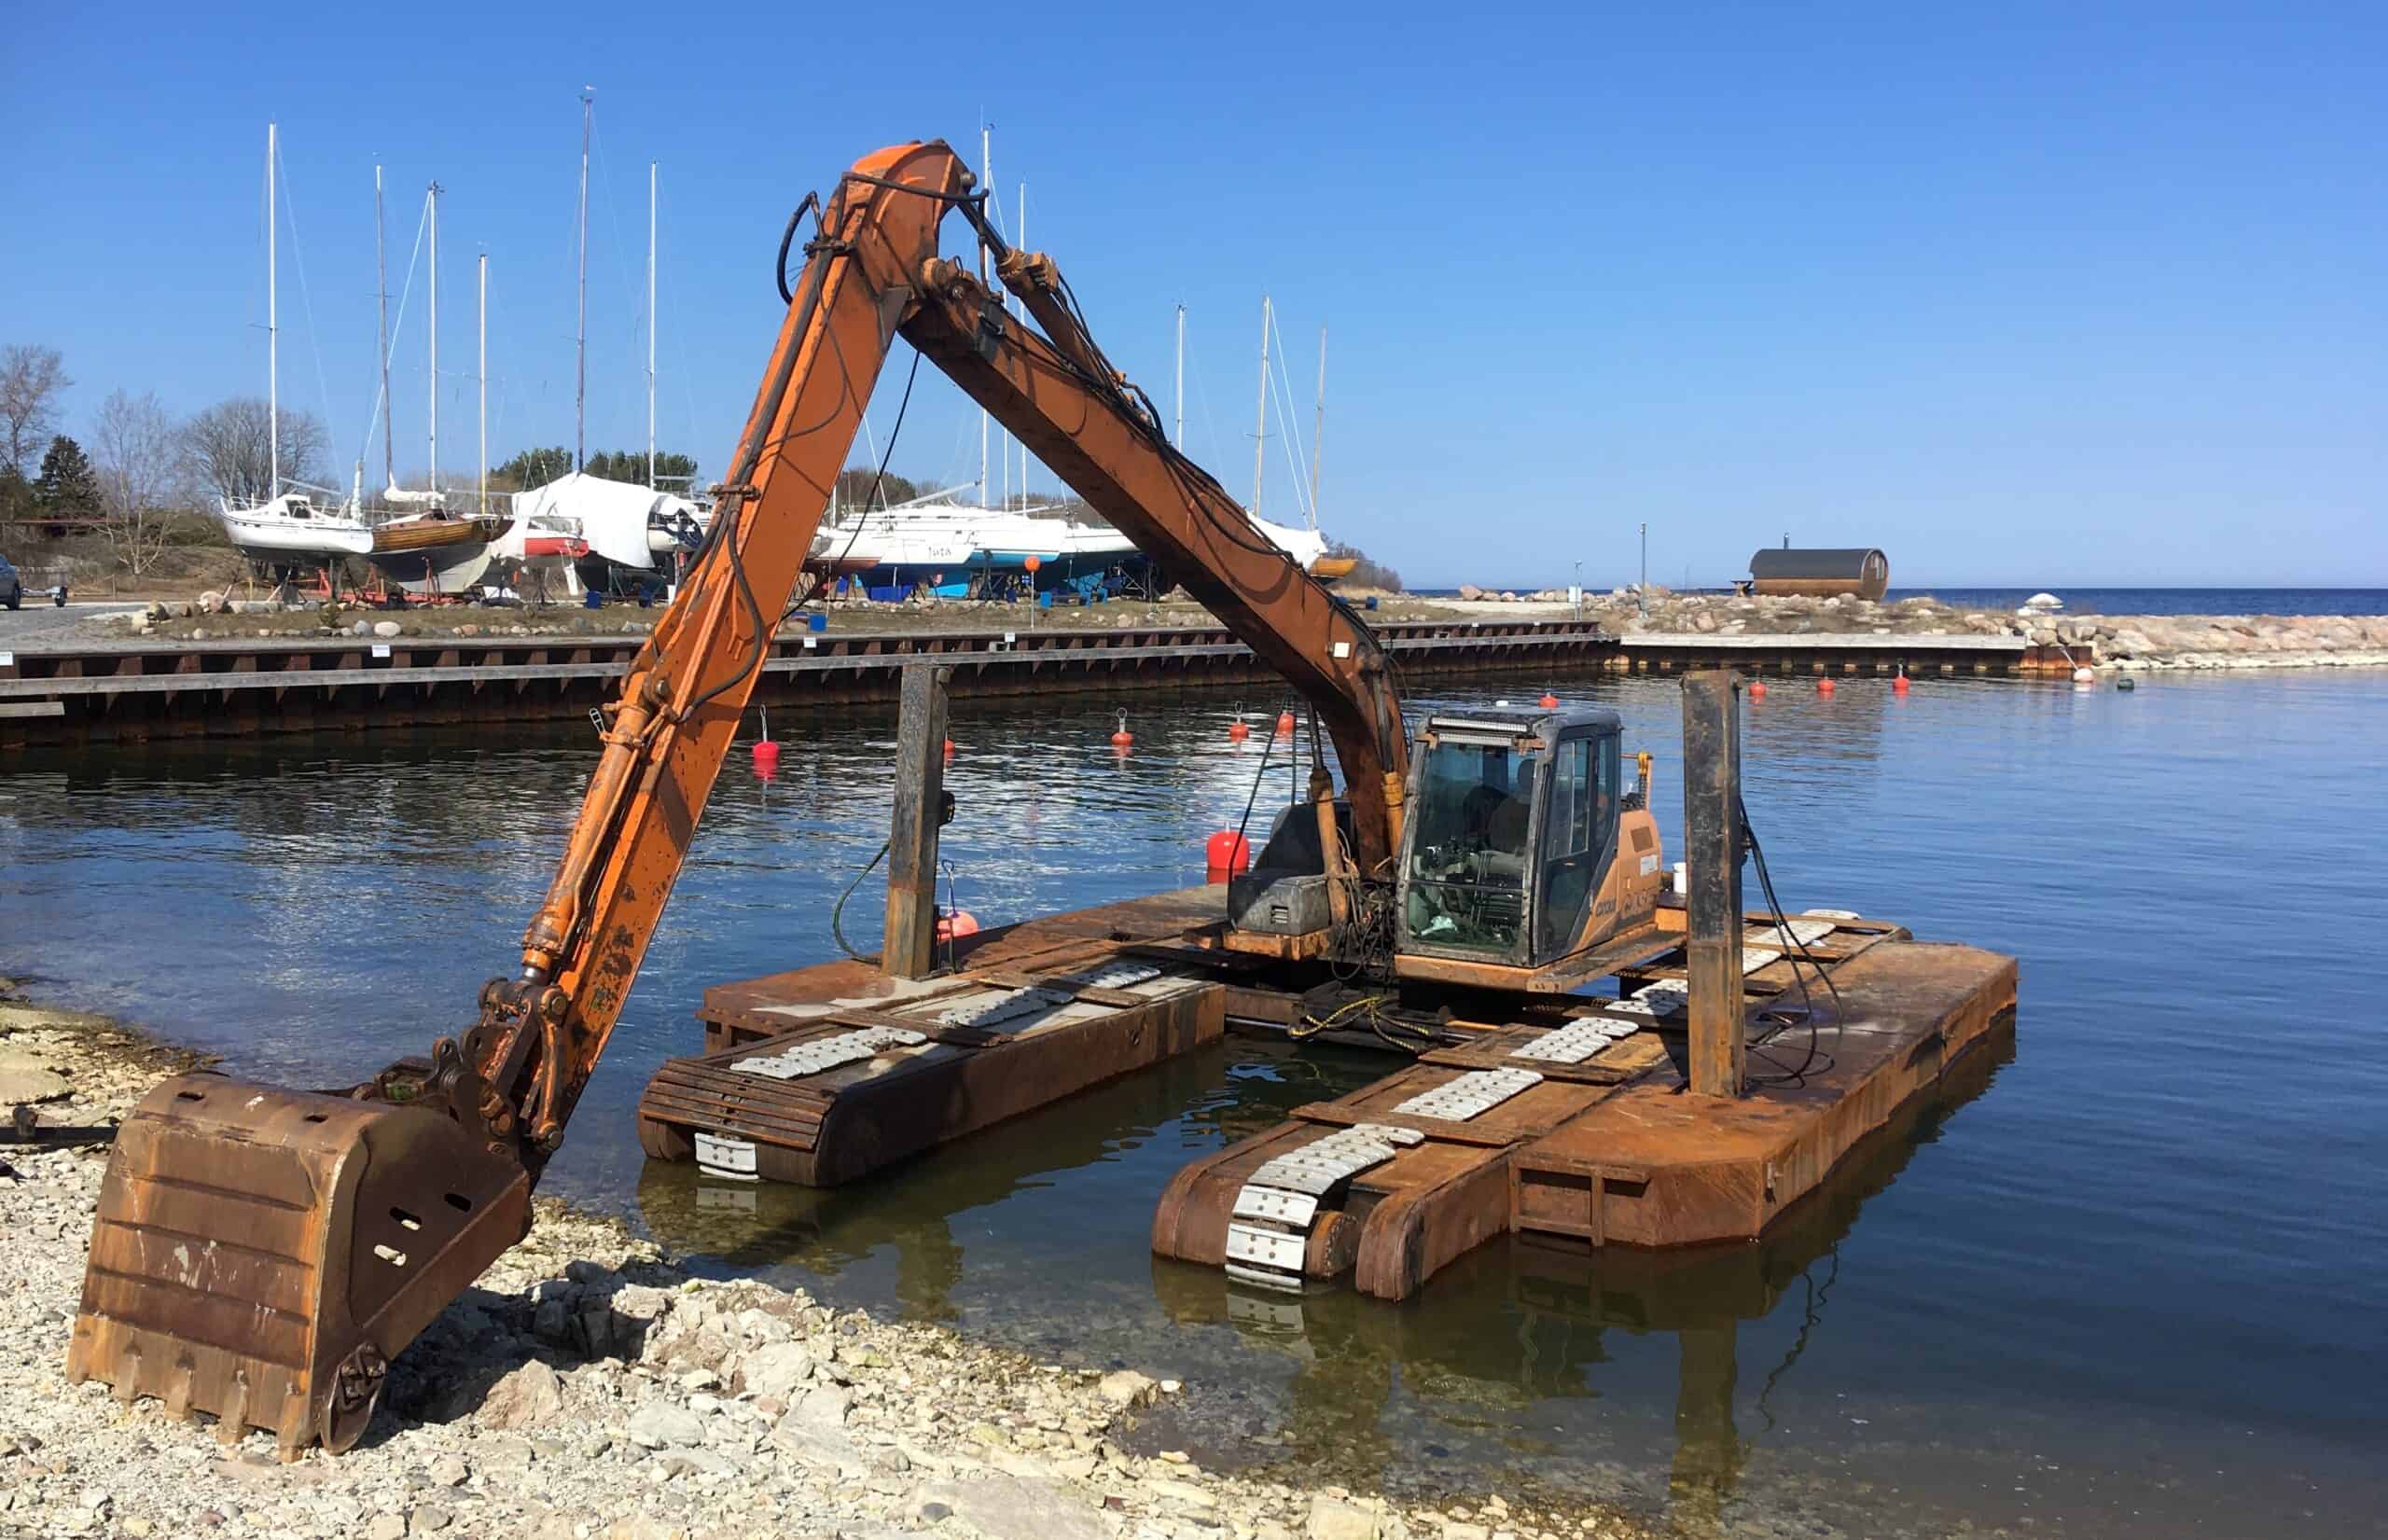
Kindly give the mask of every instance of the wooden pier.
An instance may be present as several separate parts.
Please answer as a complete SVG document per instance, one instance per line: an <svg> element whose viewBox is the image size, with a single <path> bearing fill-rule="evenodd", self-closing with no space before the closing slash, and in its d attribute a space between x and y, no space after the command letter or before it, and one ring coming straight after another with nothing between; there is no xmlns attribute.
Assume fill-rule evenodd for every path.
<svg viewBox="0 0 2388 1540"><path fill-rule="evenodd" d="M1298 1108L1286 1121L1186 1167L1162 1193L1152 1225L1157 1254L1225 1269L1241 1284L1284 1291L1340 1282L1388 1299L1412 1295L1440 1269L1489 1239L1516 1232L1569 1244L1664 1248L1757 1237L1824 1181L1859 1142L1938 1087L1947 1071L2011 1024L2018 976L2014 960L1961 946L1917 942L1895 923L1841 914L1794 915L1786 936L1769 915L1747 915L1742 996L1750 1089L1736 1098L1693 1095L1684 1014L1686 913L1669 906L1647 947L1617 969L1617 992L1505 1006L1511 1020L1454 1015L1442 1041L1348 1097ZM1032 921L953 942L950 974L924 981L892 979L868 964L843 961L709 989L703 999L704 1051L659 1071L640 1108L642 1137L651 1155L687 1160L705 1135L716 1172L834 1186L1215 1039L1221 1030L1310 1032L1325 968L1295 975L1221 947L1223 889L1209 886ZM893 1028L920 1040L865 1039L817 1074L776 1080L761 1061L787 1052L801 1072L808 1046ZM1817 959L1796 975L1784 952L1800 945ZM1370 1033L1337 1032L1330 1040L1383 1047Z"/></svg>
<svg viewBox="0 0 2388 1540"><path fill-rule="evenodd" d="M612 698L643 635L517 637L272 638L193 642L112 642L0 652L0 746L577 717ZM951 669L956 695L1051 694L1176 684L1190 687L1279 683L1276 675L1222 628L1034 629L787 634L773 643L756 698L781 710L893 700L903 664L929 658ZM1720 665L1773 675L2006 676L2072 672L2074 658L2007 636L1609 634L1589 620L1389 622L1375 631L1406 672L1419 676L1526 670L1671 673Z"/></svg>

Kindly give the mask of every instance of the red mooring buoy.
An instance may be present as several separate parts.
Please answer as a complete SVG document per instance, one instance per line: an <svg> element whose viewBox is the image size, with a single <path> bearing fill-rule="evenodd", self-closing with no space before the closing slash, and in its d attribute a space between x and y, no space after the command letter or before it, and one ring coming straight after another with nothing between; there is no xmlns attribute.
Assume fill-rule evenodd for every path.
<svg viewBox="0 0 2388 1540"><path fill-rule="evenodd" d="M1817 680L1816 690L1819 695L1828 696L1834 694L1836 687L1835 682L1829 677L1824 677Z"/></svg>
<svg viewBox="0 0 2388 1540"><path fill-rule="evenodd" d="M955 753L955 746L952 740L949 737L943 741L943 756L949 758L953 756Z"/></svg>
<svg viewBox="0 0 2388 1540"><path fill-rule="evenodd" d="M1560 699L1547 690L1539 699L1538 705L1541 709L1548 710L1555 709L1561 705Z"/></svg>
<svg viewBox="0 0 2388 1540"><path fill-rule="evenodd" d="M1748 687L1748 697L1753 701L1763 701L1766 698L1768 687L1761 681L1753 681Z"/></svg>
<svg viewBox="0 0 2388 1540"><path fill-rule="evenodd" d="M776 773L780 756L780 745L776 741L759 740L752 746L752 753L754 767L757 774L768 777Z"/></svg>
<svg viewBox="0 0 2388 1540"><path fill-rule="evenodd" d="M980 928L979 923L970 911L957 909L950 912L941 912L935 928L935 940L942 942L977 934Z"/></svg>
<svg viewBox="0 0 2388 1540"><path fill-rule="evenodd" d="M1909 693L1910 687L1909 681L1902 668L1894 680L1892 687L1895 694L1903 695Z"/></svg>
<svg viewBox="0 0 2388 1540"><path fill-rule="evenodd" d="M1121 711L1117 714L1118 726L1108 741L1116 747L1128 747L1133 743L1133 736L1127 728L1127 712Z"/></svg>
<svg viewBox="0 0 2388 1540"><path fill-rule="evenodd" d="M1206 881L1215 884L1226 882L1231 876L1242 874L1249 869L1249 846L1244 837L1235 830L1220 830L1210 835L1205 843Z"/></svg>
<svg viewBox="0 0 2388 1540"><path fill-rule="evenodd" d="M1276 722L1275 730L1276 734L1282 736L1289 736L1295 731L1296 720L1294 714L1288 710L1281 713Z"/></svg>
<svg viewBox="0 0 2388 1540"><path fill-rule="evenodd" d="M1230 742L1241 742L1246 740L1249 734L1249 728L1240 712L1229 727L1227 735Z"/></svg>

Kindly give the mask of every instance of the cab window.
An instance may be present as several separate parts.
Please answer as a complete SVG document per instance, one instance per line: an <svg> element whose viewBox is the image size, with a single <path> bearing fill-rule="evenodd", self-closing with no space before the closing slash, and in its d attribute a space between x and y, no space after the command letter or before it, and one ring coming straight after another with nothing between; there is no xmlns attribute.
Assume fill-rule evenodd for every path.
<svg viewBox="0 0 2388 1540"><path fill-rule="evenodd" d="M1424 758L1411 840L1407 927L1410 938L1432 946L1506 955L1517 949L1522 925L1534 799L1540 756L1520 752L1512 745L1444 741L1430 748Z"/></svg>
<svg viewBox="0 0 2388 1540"><path fill-rule="evenodd" d="M1619 771L1617 738L1610 736L1567 740L1559 744L1551 769L1550 800L1544 827L1541 887L1535 905L1535 953L1538 960L1562 955L1583 927L1586 910L1606 868L1616 817Z"/></svg>

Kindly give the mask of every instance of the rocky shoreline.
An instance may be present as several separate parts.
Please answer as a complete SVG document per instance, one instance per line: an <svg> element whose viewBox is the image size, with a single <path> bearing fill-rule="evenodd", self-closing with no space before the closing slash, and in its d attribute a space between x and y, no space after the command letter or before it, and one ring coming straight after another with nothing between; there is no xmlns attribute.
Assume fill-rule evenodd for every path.
<svg viewBox="0 0 2388 1540"><path fill-rule="evenodd" d="M1675 593L1653 587L1645 606L1627 589L1587 596L1579 613L1614 633L1959 635L2009 636L2072 652L2081 665L2123 671L2388 665L2388 616L2108 616L1965 608L1919 595L1886 604L1856 599ZM223 640L250 635L510 635L641 632L650 629L657 613L617 606L603 612L548 609L407 611L391 617L314 610L210 594L190 604L152 604L145 610L87 622L106 633L135 638ZM1371 618L1389 623L1500 618L1574 618L1579 611L1562 590L1495 591L1463 586L1456 599L1379 594ZM992 619L988 606L931 602L834 605L834 629L877 632L984 628ZM1206 612L1181 598L1151 604L1127 602L1053 610L1038 617L1038 625L1063 630L1212 623Z"/></svg>
<svg viewBox="0 0 2388 1540"><path fill-rule="evenodd" d="M2339 666L2388 666L2388 616L2131 616L2069 615L2057 611L1988 611L1950 605L1922 595L1886 604L1852 598L1673 594L1654 589L1645 610L1623 590L1587 603L1586 614L1617 634L1673 633L1793 635L1816 634L1962 636L1970 634L2018 637L2037 646L2066 648L2082 666L2129 672L2141 671ZM1547 595L1490 603L1487 609L1551 608Z"/></svg>
<svg viewBox="0 0 2388 1540"><path fill-rule="evenodd" d="M0 1144L0 1535L522 1536L544 1540L689 1540L752 1535L1000 1540L1627 1540L1657 1533L1646 1515L1545 1495L1368 1491L1293 1460L1237 1474L1207 1470L1179 1450L1139 1453L1138 1424L1185 1389L1128 1369L1044 1364L933 1325L885 1322L756 1282L701 1279L620 1224L541 1200L535 1228L399 1358L373 1427L349 1454L281 1465L263 1432L221 1448L212 1424L173 1422L154 1401L120 1407L102 1384L68 1385L62 1367L108 1145L99 1138L70 1145ZM0 1101L29 1105L46 1129L110 1124L159 1078L201 1062L108 1019L30 1005L0 978Z"/></svg>

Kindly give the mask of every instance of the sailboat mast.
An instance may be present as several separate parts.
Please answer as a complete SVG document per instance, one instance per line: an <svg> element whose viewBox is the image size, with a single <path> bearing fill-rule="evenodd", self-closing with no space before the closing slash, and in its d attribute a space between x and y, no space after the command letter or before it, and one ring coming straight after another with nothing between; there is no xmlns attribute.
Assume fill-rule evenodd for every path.
<svg viewBox="0 0 2388 1540"><path fill-rule="evenodd" d="M269 228L269 389L270 500L280 497L278 382L278 313L277 243L278 209L275 176L278 155L278 125L270 121L267 163L267 209Z"/></svg>
<svg viewBox="0 0 2388 1540"><path fill-rule="evenodd" d="M650 160L649 238L647 257L648 299L648 354L646 370L648 433L647 470L650 490L656 485L656 350L657 208L658 161Z"/></svg>
<svg viewBox="0 0 2388 1540"><path fill-rule="evenodd" d="M1173 445L1182 451L1184 433L1184 342L1186 306L1180 302L1176 307L1175 384L1174 402L1174 429Z"/></svg>
<svg viewBox="0 0 2388 1540"><path fill-rule="evenodd" d="M1264 293L1264 308L1260 354L1259 392L1256 433L1255 491L1250 511L1255 520L1260 516L1261 495L1265 465L1265 448L1270 358L1269 349L1273 312L1270 298Z"/></svg>
<svg viewBox="0 0 2388 1540"><path fill-rule="evenodd" d="M379 317L379 354L385 466L384 488L396 485L394 463L393 417L394 407L390 393L390 343L387 297L383 189L383 167L378 164L375 169L375 201L377 264L377 292Z"/></svg>
<svg viewBox="0 0 2388 1540"><path fill-rule="evenodd" d="M435 180L428 187L429 304L428 309L429 349L429 399L428 443L430 461L428 490L436 496L439 488L438 425L439 384L438 352L438 240L437 198L442 189Z"/></svg>
<svg viewBox="0 0 2388 1540"><path fill-rule="evenodd" d="M1021 503L1024 507L1029 501L1028 493L1030 451L1026 443L1022 441L1019 445L1020 472L1019 484ZM1019 214L1018 241L1022 251L1027 251L1025 184L1023 180L1018 189L1018 208Z"/></svg>
<svg viewBox="0 0 2388 1540"><path fill-rule="evenodd" d="M1323 435L1327 327L1321 326L1316 412L1312 451L1310 499L1310 524L1314 533L1318 526L1318 503L1320 480L1320 457Z"/></svg>
<svg viewBox="0 0 2388 1540"><path fill-rule="evenodd" d="M487 479L488 459L487 433L486 316L488 257L485 251L479 255L478 266L479 312L478 331L479 437L477 489L477 512L487 513Z"/></svg>
<svg viewBox="0 0 2388 1540"><path fill-rule="evenodd" d="M593 96L586 87L583 97L583 131L580 161L578 205L577 320L576 361L576 472L585 466L586 296L588 183Z"/></svg>
<svg viewBox="0 0 2388 1540"><path fill-rule="evenodd" d="M982 506L988 491L989 427L989 415L982 407L980 413L980 471L979 488ZM982 237L979 243L979 277L982 286L989 281L988 263L988 249ZM991 160L991 124L982 123L981 166L987 169Z"/></svg>

